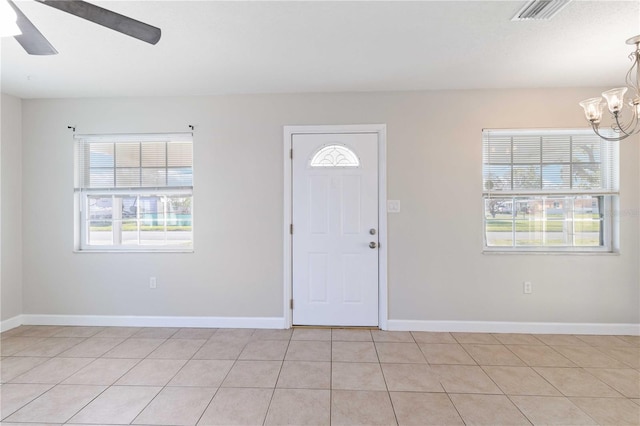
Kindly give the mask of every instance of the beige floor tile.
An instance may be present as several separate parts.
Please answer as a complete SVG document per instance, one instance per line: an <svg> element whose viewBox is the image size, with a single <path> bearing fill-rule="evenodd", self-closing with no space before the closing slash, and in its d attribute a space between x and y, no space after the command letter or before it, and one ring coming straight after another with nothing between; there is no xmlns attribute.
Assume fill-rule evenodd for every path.
<svg viewBox="0 0 640 426"><path fill-rule="evenodd" d="M544 343L548 345L557 346L589 346L585 341L578 339L575 335L557 334L537 334L536 338L540 340Z"/></svg>
<svg viewBox="0 0 640 426"><path fill-rule="evenodd" d="M217 329L210 339L215 340L243 340L247 341L252 338L252 336L256 329Z"/></svg>
<svg viewBox="0 0 640 426"><path fill-rule="evenodd" d="M247 360L283 360L289 344L289 340L252 340L245 346L238 359Z"/></svg>
<svg viewBox="0 0 640 426"><path fill-rule="evenodd" d="M446 332L421 332L411 332L412 335L417 343L451 343L455 344L457 342L450 333Z"/></svg>
<svg viewBox="0 0 640 426"><path fill-rule="evenodd" d="M217 389L204 387L169 387L163 389L139 415L134 419L133 424L159 425L195 425L198 421L212 399Z"/></svg>
<svg viewBox="0 0 640 426"><path fill-rule="evenodd" d="M26 349L31 346L35 346L39 342L43 341L45 339L41 337L29 337L17 336L15 337L9 337L5 339L2 339L2 345L0 345L0 353L3 356L9 356L17 354L17 353Z"/></svg>
<svg viewBox="0 0 640 426"><path fill-rule="evenodd" d="M368 342L372 341L371 330L367 329L332 329L332 339L334 342L338 341L345 342Z"/></svg>
<svg viewBox="0 0 640 426"><path fill-rule="evenodd" d="M331 329L311 328L294 328L291 339L294 340L302 340L325 341L331 341Z"/></svg>
<svg viewBox="0 0 640 426"><path fill-rule="evenodd" d="M505 395L482 395L460 394L449 394L450 398L466 425L529 425L531 424L514 404Z"/></svg>
<svg viewBox="0 0 640 426"><path fill-rule="evenodd" d="M161 386L165 386L178 372L186 363L186 360L144 359L119 379L115 385Z"/></svg>
<svg viewBox="0 0 640 426"><path fill-rule="evenodd" d="M501 344L492 334L486 333L476 333L456 332L452 333L452 335L458 343L463 344L463 343L470 344Z"/></svg>
<svg viewBox="0 0 640 426"><path fill-rule="evenodd" d="M19 383L33 383L56 384L61 382L87 365L94 360L91 358L53 358L20 375L15 378L10 382Z"/></svg>
<svg viewBox="0 0 640 426"><path fill-rule="evenodd" d="M421 393L413 392L391 392L390 395L399 426L405 425L426 426L463 425L463 422L449 398L446 394Z"/></svg>
<svg viewBox="0 0 640 426"><path fill-rule="evenodd" d="M49 360L49 358L43 357L5 357L0 360L0 382L5 383L41 364Z"/></svg>
<svg viewBox="0 0 640 426"><path fill-rule="evenodd" d="M97 359L68 378L62 383L66 384L101 385L111 385L137 364L141 360L135 359Z"/></svg>
<svg viewBox="0 0 640 426"><path fill-rule="evenodd" d="M171 337L179 331L179 328L174 328L152 327L147 327L141 329L135 333L132 337L137 338L146 338L167 339Z"/></svg>
<svg viewBox="0 0 640 426"><path fill-rule="evenodd" d="M372 330L371 333L372 337L375 342L402 343L415 343L413 336L410 332L406 331L392 331Z"/></svg>
<svg viewBox="0 0 640 426"><path fill-rule="evenodd" d="M331 385L331 362L296 361L284 361L278 380L277 384L277 388L307 389L330 389Z"/></svg>
<svg viewBox="0 0 640 426"><path fill-rule="evenodd" d="M545 367L575 367L576 365L571 361L555 350L548 346L534 345L507 345L508 349L525 362L528 366Z"/></svg>
<svg viewBox="0 0 640 426"><path fill-rule="evenodd" d="M524 362L516 356L509 349L502 345L491 345L469 344L464 344L463 347L475 360L480 365L491 365L514 366L525 366Z"/></svg>
<svg viewBox="0 0 640 426"><path fill-rule="evenodd" d="M603 347L598 347L598 349L607 355L611 357L624 363L631 368L640 369L640 348L636 347L617 347L613 348Z"/></svg>
<svg viewBox="0 0 640 426"><path fill-rule="evenodd" d="M599 346L608 347L626 347L630 346L630 343L616 336L594 335L576 335L577 338L592 346L601 347Z"/></svg>
<svg viewBox="0 0 640 426"><path fill-rule="evenodd" d="M376 391L358 391L334 390L331 396L331 424L335 426L338 425L392 425L396 424L395 417L388 392Z"/></svg>
<svg viewBox="0 0 640 426"><path fill-rule="evenodd" d="M168 339L154 350L154 351L149 354L148 358L155 359L189 359L205 344L206 340L204 339Z"/></svg>
<svg viewBox="0 0 640 426"><path fill-rule="evenodd" d="M570 398L571 401L601 425L640 425L640 406L624 398Z"/></svg>
<svg viewBox="0 0 640 426"><path fill-rule="evenodd" d="M285 358L286 360L295 361L331 361L331 341L316 341L292 340L289 344ZM293 333L295 338L295 332L297 329Z"/></svg>
<svg viewBox="0 0 640 426"><path fill-rule="evenodd" d="M22 350L15 354L15 356L24 356L47 357L53 357L82 342L85 338L77 338L67 337L55 338L44 338L35 345L33 345Z"/></svg>
<svg viewBox="0 0 640 426"><path fill-rule="evenodd" d="M249 388L245 389L231 388L220 388L214 397L211 403L204 413L198 424L199 426L216 425L240 425L244 426L255 425L262 425L265 419L271 398L273 393L273 389L261 389Z"/></svg>
<svg viewBox="0 0 640 426"><path fill-rule="evenodd" d="M618 391L623 395L629 398L640 398L640 372L632 369L607 369L589 368L587 371Z"/></svg>
<svg viewBox="0 0 640 426"><path fill-rule="evenodd" d="M236 338L237 339L219 340L210 340L202 346L199 350L193 357L194 359L235 360L240 354L248 342L245 338L240 339Z"/></svg>
<svg viewBox="0 0 640 426"><path fill-rule="evenodd" d="M348 363L332 362L332 389L347 390L370 390L374 391L378 390L383 391L387 390L383 374L379 364L375 363Z"/></svg>
<svg viewBox="0 0 640 426"><path fill-rule="evenodd" d="M117 346L105 353L103 356L109 358L145 358L165 341L165 339L147 338L129 338Z"/></svg>
<svg viewBox="0 0 640 426"><path fill-rule="evenodd" d="M617 360L606 355L601 351L595 347L559 346L554 349L577 365L583 367L619 368L625 368L629 366Z"/></svg>
<svg viewBox="0 0 640 426"><path fill-rule="evenodd" d="M507 395L556 396L561 396L561 393L535 371L529 367L495 366L482 366L485 372L501 389Z"/></svg>
<svg viewBox="0 0 640 426"><path fill-rule="evenodd" d="M273 396L265 421L265 425L325 425L330 423L330 390L304 389L276 389Z"/></svg>
<svg viewBox="0 0 640 426"><path fill-rule="evenodd" d="M214 387L219 387L235 362L231 360L190 360L184 366L173 378L167 386L191 386Z"/></svg>
<svg viewBox="0 0 640 426"><path fill-rule="evenodd" d="M419 346L429 364L457 364L476 365L475 360L464 350L462 346L456 343L451 344L420 344Z"/></svg>
<svg viewBox="0 0 640 426"><path fill-rule="evenodd" d="M510 399L534 425L596 425L597 423L568 399L564 397L526 396L511 396Z"/></svg>
<svg viewBox="0 0 640 426"><path fill-rule="evenodd" d="M378 355L378 359L383 363L425 363L427 362L422 352L416 343L380 343L376 342L375 344Z"/></svg>
<svg viewBox="0 0 640 426"><path fill-rule="evenodd" d="M93 336L99 332L103 331L106 327L82 326L75 326L71 327L65 327L60 331L53 336L56 337L78 337L87 338Z"/></svg>
<svg viewBox="0 0 640 426"><path fill-rule="evenodd" d="M334 341L331 348L332 352L332 361L336 362L371 362L378 363L378 356L373 342L359 341Z"/></svg>
<svg viewBox="0 0 640 426"><path fill-rule="evenodd" d="M612 388L600 380L581 368L542 367L533 368L565 396L600 397L618 397L622 396Z"/></svg>
<svg viewBox="0 0 640 426"><path fill-rule="evenodd" d="M208 339L213 336L217 329L209 328L182 328L170 337L176 339Z"/></svg>
<svg viewBox="0 0 640 426"><path fill-rule="evenodd" d="M103 356L107 352L123 342L125 338L113 338L91 337L63 352L58 356L67 357L86 357L95 358Z"/></svg>
<svg viewBox="0 0 640 426"><path fill-rule="evenodd" d="M545 344L534 335L530 334L508 333L494 333L493 335L500 343L505 344L520 345L518 344L533 345L543 345Z"/></svg>
<svg viewBox="0 0 640 426"><path fill-rule="evenodd" d="M109 424L130 424L134 419L160 391L161 387L141 386L113 386L110 387L75 415L69 423Z"/></svg>
<svg viewBox="0 0 640 426"><path fill-rule="evenodd" d="M446 392L451 393L472 393L495 394L502 394L502 392L484 372L479 366L453 365L432 365L432 370L439 379Z"/></svg>
<svg viewBox="0 0 640 426"><path fill-rule="evenodd" d="M640 347L640 336L637 336L625 335L623 336L616 336L619 338L623 340L631 345L636 347Z"/></svg>
<svg viewBox="0 0 640 426"><path fill-rule="evenodd" d="M21 334L22 336L33 337L51 337L61 331L67 327L61 326L31 326Z"/></svg>
<svg viewBox="0 0 640 426"><path fill-rule="evenodd" d="M31 326L22 325L0 333L0 340L4 340L5 338L19 336L26 332Z"/></svg>
<svg viewBox="0 0 640 426"><path fill-rule="evenodd" d="M35 399L53 387L53 385L33 384L6 384L0 387L0 420L7 417Z"/></svg>
<svg viewBox="0 0 640 426"><path fill-rule="evenodd" d="M293 329L257 329L250 338L257 340L290 340L293 333Z"/></svg>
<svg viewBox="0 0 640 426"><path fill-rule="evenodd" d="M432 370L430 366L423 364L389 364L383 363L381 366L387 386L389 391L429 392L444 392L444 391L437 376Z"/></svg>
<svg viewBox="0 0 640 426"><path fill-rule="evenodd" d="M106 327L104 330L93 336L96 337L121 338L129 338L141 329L138 327Z"/></svg>
<svg viewBox="0 0 640 426"><path fill-rule="evenodd" d="M275 387L276 383L281 367L282 362L278 361L237 361L232 368L223 382L222 387L244 387L271 388Z"/></svg>
<svg viewBox="0 0 640 426"><path fill-rule="evenodd" d="M7 422L30 422L53 423L64 423L79 410L105 390L105 386L69 385L58 385L51 389L7 418Z"/></svg>

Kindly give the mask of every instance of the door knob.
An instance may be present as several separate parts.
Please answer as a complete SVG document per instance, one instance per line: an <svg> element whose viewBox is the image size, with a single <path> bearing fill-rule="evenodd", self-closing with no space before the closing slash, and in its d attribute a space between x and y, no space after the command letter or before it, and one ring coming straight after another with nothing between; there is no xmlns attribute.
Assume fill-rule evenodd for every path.
<svg viewBox="0 0 640 426"><path fill-rule="evenodd" d="M370 241L369 246L371 249L375 249L377 247L377 243L375 242L371 242Z"/></svg>

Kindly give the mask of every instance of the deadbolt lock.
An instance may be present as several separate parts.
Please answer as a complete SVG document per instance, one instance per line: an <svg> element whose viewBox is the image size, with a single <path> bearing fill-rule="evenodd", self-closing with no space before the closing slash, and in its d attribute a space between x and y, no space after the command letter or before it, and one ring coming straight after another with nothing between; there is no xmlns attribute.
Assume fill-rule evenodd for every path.
<svg viewBox="0 0 640 426"><path fill-rule="evenodd" d="M375 235L376 234L376 230L375 228L371 228L369 232L371 235Z"/></svg>

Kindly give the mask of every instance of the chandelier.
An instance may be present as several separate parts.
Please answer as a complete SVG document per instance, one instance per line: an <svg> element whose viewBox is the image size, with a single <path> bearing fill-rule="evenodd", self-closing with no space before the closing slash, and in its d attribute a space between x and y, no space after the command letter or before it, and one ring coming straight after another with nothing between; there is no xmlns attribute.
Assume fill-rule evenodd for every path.
<svg viewBox="0 0 640 426"><path fill-rule="evenodd" d="M626 83L628 87L622 87L616 88L603 92L602 95L606 100L606 104L610 113L612 121L611 128L615 132L615 136L605 137L600 132L600 124L602 117L605 103L601 97L587 99L579 103L583 108L586 118L591 124L594 132L603 139L610 141L618 141L640 132L640 35L627 39L626 43L630 45L635 45L635 50L628 57L633 63L626 76ZM626 103L624 96L630 87L631 91L631 99Z"/></svg>

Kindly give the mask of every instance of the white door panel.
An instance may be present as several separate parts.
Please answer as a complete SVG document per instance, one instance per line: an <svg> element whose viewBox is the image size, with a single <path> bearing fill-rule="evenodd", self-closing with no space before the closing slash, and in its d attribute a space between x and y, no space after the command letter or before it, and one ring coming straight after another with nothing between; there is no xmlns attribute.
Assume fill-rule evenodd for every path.
<svg viewBox="0 0 640 426"><path fill-rule="evenodd" d="M320 325L373 326L378 325L378 172L377 133L356 134L320 134L294 135L292 140L293 154L293 251L293 325ZM333 145L347 148L356 155L352 158L350 152L326 149L318 166L311 165L314 155L322 149ZM370 248L371 241L376 244L376 248Z"/></svg>

